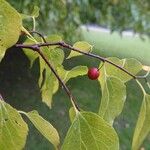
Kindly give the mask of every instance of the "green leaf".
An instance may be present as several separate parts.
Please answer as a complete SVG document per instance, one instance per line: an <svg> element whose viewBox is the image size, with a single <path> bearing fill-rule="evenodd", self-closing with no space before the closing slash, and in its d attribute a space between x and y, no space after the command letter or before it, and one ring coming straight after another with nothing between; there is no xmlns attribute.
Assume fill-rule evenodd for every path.
<svg viewBox="0 0 150 150"><path fill-rule="evenodd" d="M102 95L101 102L98 114L102 117L111 125L112 125L115 118L122 112L124 104L126 97L126 86L123 84L133 78L124 72L112 65L106 62L101 69L101 74L98 80L100 83L102 91ZM124 68L130 72L135 75L142 69L142 65L137 60L133 59L123 59L121 60L117 58L112 57L107 59L111 61L118 65Z"/></svg>
<svg viewBox="0 0 150 150"><path fill-rule="evenodd" d="M0 0L0 62L4 56L5 53L8 48L14 45L17 41L21 32L22 22L20 14L4 0Z"/></svg>
<svg viewBox="0 0 150 150"><path fill-rule="evenodd" d="M111 125L112 125L115 118L122 112L124 104L126 97L126 87L124 84L123 79L128 79L127 78L125 78L129 76L124 75L124 78L122 75L122 80L119 79L120 77L121 76L117 75L117 71L119 75L119 70L113 70L117 68L111 68L111 66L109 65L104 64L104 65L101 69L101 73L99 78L98 79L99 82L101 87L102 95L100 106L98 114L102 117ZM109 69L112 71L112 75L111 72L107 70ZM115 58L112 59L115 60ZM118 60L117 57L116 60ZM120 73L122 73L121 71Z"/></svg>
<svg viewBox="0 0 150 150"><path fill-rule="evenodd" d="M87 74L88 70L87 66L77 66L71 69L71 70L66 72L66 76L65 81L66 83L69 79L74 78L78 76L82 76L86 74Z"/></svg>
<svg viewBox="0 0 150 150"><path fill-rule="evenodd" d="M112 77L108 77L104 79L105 78L100 77L100 79L99 79L101 84L102 94L101 102L98 114L104 119L111 125L112 125L114 120L122 111L126 97L126 88L123 82L119 79Z"/></svg>
<svg viewBox="0 0 150 150"><path fill-rule="evenodd" d="M79 112L76 116L65 138L62 148L62 150L119 150L119 142L118 137L114 129L104 120L99 116L93 113L89 112Z"/></svg>
<svg viewBox="0 0 150 150"><path fill-rule="evenodd" d="M111 57L107 59L118 65L124 68L128 71L134 75L135 75L140 71L142 70L142 64L138 61L137 60L132 58L128 59L123 59L121 60L115 57ZM127 74L114 66L108 63L105 63L106 74L109 76L114 76L121 79L121 81L126 82L130 80L131 79L133 78Z"/></svg>
<svg viewBox="0 0 150 150"><path fill-rule="evenodd" d="M140 111L138 119L134 133L132 145L132 150L138 150L146 137L149 134L150 130L150 95L146 94L145 93L143 100Z"/></svg>
<svg viewBox="0 0 150 150"><path fill-rule="evenodd" d="M59 85L59 84L56 78L53 73L49 70L50 71L46 70L46 74L45 79L43 85L41 89L42 101L46 104L51 108L52 98L53 94L55 94L58 89Z"/></svg>
<svg viewBox="0 0 150 150"><path fill-rule="evenodd" d="M82 76L86 74L87 74L88 70L89 69L85 66L77 66L75 67L70 70L66 70L62 67L57 68L57 71L63 81L66 82L72 78L74 78L78 76Z"/></svg>
<svg viewBox="0 0 150 150"><path fill-rule="evenodd" d="M58 146L60 142L59 139L59 135L56 129L47 121L40 116L37 111L32 111L24 114L30 119L30 120L38 130L47 140L53 144L56 149L57 149Z"/></svg>
<svg viewBox="0 0 150 150"><path fill-rule="evenodd" d="M84 41L78 41L80 42L76 42L73 46L73 47L78 49L84 52L91 52L93 47L93 46L88 43ZM79 53L74 51L71 51L70 55L66 58L69 59L70 59L70 58L82 55L82 54Z"/></svg>
<svg viewBox="0 0 150 150"><path fill-rule="evenodd" d="M0 149L3 150L19 150L23 149L25 145L28 132L28 127L26 123L24 121L21 116L17 111L17 110L12 107L11 106L0 99Z"/></svg>

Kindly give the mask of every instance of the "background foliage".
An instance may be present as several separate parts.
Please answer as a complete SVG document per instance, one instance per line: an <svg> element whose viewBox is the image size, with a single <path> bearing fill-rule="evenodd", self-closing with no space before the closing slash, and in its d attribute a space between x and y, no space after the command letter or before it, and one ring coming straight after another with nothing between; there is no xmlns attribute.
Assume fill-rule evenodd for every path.
<svg viewBox="0 0 150 150"><path fill-rule="evenodd" d="M38 27L40 27L41 31L47 31L44 33L57 33L61 34L66 37L67 36L69 40L74 38L71 34L76 31L77 27L81 24L94 24L99 25L110 28L112 30L116 30L120 32L123 30L131 30L136 32L145 34L150 35L150 20L149 22L150 14L150 1L146 0L89 0L47 0L43 1L37 0L24 0L26 1L18 0L8 0L18 11L27 14L33 10L33 6L36 5L40 8L40 15L38 19Z"/></svg>

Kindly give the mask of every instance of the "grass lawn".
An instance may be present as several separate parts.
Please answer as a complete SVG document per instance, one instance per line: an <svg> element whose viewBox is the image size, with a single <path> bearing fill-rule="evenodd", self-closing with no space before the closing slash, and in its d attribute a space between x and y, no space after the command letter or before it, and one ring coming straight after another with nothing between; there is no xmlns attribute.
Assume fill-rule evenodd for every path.
<svg viewBox="0 0 150 150"><path fill-rule="evenodd" d="M35 109L46 119L52 123L58 130L60 134L62 142L69 127L70 123L68 115L68 111L71 105L70 102L63 89L60 89L54 97L53 102L52 109L49 109L45 104L41 102L41 98L39 89L37 84L39 72L38 67L38 63L36 62L31 70L29 68L29 61L20 49L10 49L7 53L5 58L0 65L0 91L7 102L16 108L20 110L29 111ZM119 134L121 150L129 150L131 145L131 139L133 134L133 130L136 122L142 99L142 94L135 81L130 81L127 87L128 94L127 98L123 112L116 120L114 125L116 130ZM79 104L82 109L97 112L99 106L101 94L99 85L98 85L97 81L91 81L85 76L70 80L67 85L71 90L76 98ZM28 150L52 150L53 148L51 144L44 138L39 133L29 121L25 117L25 119L29 124L30 131L28 137L25 149ZM99 62L95 60L88 58L84 56L80 56L79 58L72 58L71 60L67 60L64 64L67 69L80 64L90 66L97 66ZM150 149L150 138L148 138L143 146L147 149Z"/></svg>
<svg viewBox="0 0 150 150"><path fill-rule="evenodd" d="M122 36L116 32L113 32L111 35L106 29L94 28L92 27L87 30L87 28L83 27L81 27L82 38L86 41L93 45L96 50L97 53L103 56L110 57L108 56L113 56L121 58L135 58L137 59L144 64L150 66L150 40L148 37L144 36L143 35L143 39L136 35L131 35L131 32L125 32Z"/></svg>

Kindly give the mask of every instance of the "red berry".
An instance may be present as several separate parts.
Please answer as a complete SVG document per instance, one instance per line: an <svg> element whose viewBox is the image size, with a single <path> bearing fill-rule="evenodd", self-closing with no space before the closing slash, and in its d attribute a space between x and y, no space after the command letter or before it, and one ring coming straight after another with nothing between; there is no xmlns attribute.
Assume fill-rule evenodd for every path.
<svg viewBox="0 0 150 150"><path fill-rule="evenodd" d="M98 79L98 78L100 74L98 69L94 67L93 68L89 68L88 73L88 75L89 79L94 80Z"/></svg>

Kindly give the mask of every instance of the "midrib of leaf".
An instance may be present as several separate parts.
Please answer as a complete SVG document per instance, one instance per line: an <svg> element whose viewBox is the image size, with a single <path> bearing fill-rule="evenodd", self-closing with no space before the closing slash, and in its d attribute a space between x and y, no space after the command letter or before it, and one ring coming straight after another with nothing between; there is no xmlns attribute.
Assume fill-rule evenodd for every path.
<svg viewBox="0 0 150 150"><path fill-rule="evenodd" d="M87 148L84 142L82 140L82 143L85 149L87 150ZM81 150L82 150L82 149L81 148Z"/></svg>
<svg viewBox="0 0 150 150"><path fill-rule="evenodd" d="M15 149L17 150L15 144L11 135L11 133L8 128L6 124L5 125L7 130L10 137L11 141L14 146ZM8 112L6 108L3 103L1 103L3 106L3 108L1 109L2 115L3 117L3 110L2 110L4 108L8 116L9 119L9 117ZM9 120L11 122L12 122L10 118ZM12 125L13 127L13 124ZM15 129L15 128L14 127L14 129Z"/></svg>

